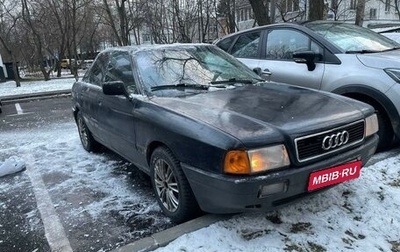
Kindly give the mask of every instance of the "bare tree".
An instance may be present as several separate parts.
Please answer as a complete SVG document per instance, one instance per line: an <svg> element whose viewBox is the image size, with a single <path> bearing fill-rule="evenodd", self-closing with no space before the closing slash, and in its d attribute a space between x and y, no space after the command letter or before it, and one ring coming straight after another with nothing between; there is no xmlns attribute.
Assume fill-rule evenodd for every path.
<svg viewBox="0 0 400 252"><path fill-rule="evenodd" d="M228 33L232 33L236 31L236 17L235 12L236 4L235 0L221 0L218 5L218 11L219 15L224 16L226 20L226 24L228 28ZM220 26L223 27L223 25Z"/></svg>
<svg viewBox="0 0 400 252"><path fill-rule="evenodd" d="M15 46L15 37L13 37L13 34L18 34L16 31L17 27L17 23L21 16L17 13L12 13L12 10L15 9L17 2L7 2L1 1L1 9L2 13L0 13L1 17L0 30L0 41L2 45L8 54L12 61L13 67L12 67L14 74L16 84L16 88L21 86L20 81L17 63L18 62L16 54L17 49ZM3 21L7 19L7 22Z"/></svg>
<svg viewBox="0 0 400 252"><path fill-rule="evenodd" d="M251 6L254 14L255 19L258 25L260 26L268 24L272 23L271 22L269 14L269 0L249 0Z"/></svg>
<svg viewBox="0 0 400 252"><path fill-rule="evenodd" d="M278 10L279 18L284 22L288 22L295 21L299 18L303 18L305 15L305 4L304 6L300 6L300 4L299 0L279 0L275 1L275 9L274 7L273 9L271 5L271 11L272 13L272 9Z"/></svg>
<svg viewBox="0 0 400 252"><path fill-rule="evenodd" d="M392 8L395 10L394 12L397 16L400 21L400 1L398 0L380 0L381 3L385 4L385 10L390 11L391 7Z"/></svg>
<svg viewBox="0 0 400 252"><path fill-rule="evenodd" d="M358 0L357 5L356 11L356 15L355 24L361 26L362 26L364 17L365 5L365 0Z"/></svg>
<svg viewBox="0 0 400 252"><path fill-rule="evenodd" d="M320 20L324 19L324 13L325 5L324 0L310 0L309 3L309 9L308 20L312 21L315 20Z"/></svg>
<svg viewBox="0 0 400 252"><path fill-rule="evenodd" d="M34 2L30 2L27 0L21 0L22 8L22 17L29 31L32 35L32 40L35 46L36 52L36 60L39 65L40 70L42 73L46 81L50 79L50 73L53 69L46 69L46 65L45 60L46 59L45 54L43 48L44 40L43 42L42 37L43 33L40 32L41 18L43 18L43 13L41 13L39 8L39 4ZM34 12L34 15L31 13Z"/></svg>
<svg viewBox="0 0 400 252"><path fill-rule="evenodd" d="M126 6L127 0L115 0L113 5L111 5L109 0L103 0L103 7L106 14L105 18L106 24L108 24L111 28L117 41L118 45L123 46L130 44L129 37L129 31L130 33L128 17L126 10Z"/></svg>
<svg viewBox="0 0 400 252"><path fill-rule="evenodd" d="M328 10L332 12L334 17L335 22L336 21L338 20L340 16L340 12L342 3L343 0L335 0L337 1L333 1L332 0L330 8L328 5Z"/></svg>

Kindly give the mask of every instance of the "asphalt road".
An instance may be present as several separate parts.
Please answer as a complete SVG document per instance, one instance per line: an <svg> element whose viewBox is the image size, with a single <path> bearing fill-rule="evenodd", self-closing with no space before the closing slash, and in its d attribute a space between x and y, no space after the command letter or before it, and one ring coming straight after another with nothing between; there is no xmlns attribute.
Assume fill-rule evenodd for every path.
<svg viewBox="0 0 400 252"><path fill-rule="evenodd" d="M62 96L60 97L54 97L46 99L29 99L23 100L3 101L3 108L2 106L3 113L0 114L0 131L15 130L25 128L39 128L50 123L67 122L72 121L71 96Z"/></svg>
<svg viewBox="0 0 400 252"><path fill-rule="evenodd" d="M60 167L66 170L54 170L46 165L47 157L55 156L56 152L65 153L65 143L61 142L59 150L50 148L58 145L50 143L56 139L48 139L49 144L44 146L43 151L32 150L32 156L28 148L23 154L28 167L25 171L0 178L0 251L110 251L117 248L173 226L158 208L152 193L151 184L147 176L110 151L105 150L99 155L93 155L89 153L82 153L85 157L84 163L98 164L102 162L107 166L112 166L110 172L104 174L114 181L109 190L116 188L127 188L134 194L140 191L140 202L136 203L125 198L118 199L118 195L113 197L107 196L107 184L102 185L102 190L93 186L93 178L70 174L68 165L78 163L73 160L67 160L62 164L55 164L54 167ZM58 125L68 125L67 133L77 134L72 115L70 96L63 96L39 100L16 100L3 103L3 111L0 115L0 148L3 144L14 145L12 141L2 143L2 138L11 131L13 135L24 131L28 136L32 135L32 139L26 139L27 146L38 139L42 131L50 131ZM101 216L94 218L87 212L82 211L82 206L97 204L102 208L106 204L107 209L98 209ZM17 150L18 146L2 146L11 152L0 150L0 163ZM129 212L139 212L140 208L152 209L139 214L134 214ZM75 148L81 148L77 140L70 144ZM90 173L96 170L88 165L85 169ZM59 185L69 182L68 189ZM43 172L33 172L39 167ZM56 159L60 163L64 162L62 158ZM67 159L71 158L66 154Z"/></svg>

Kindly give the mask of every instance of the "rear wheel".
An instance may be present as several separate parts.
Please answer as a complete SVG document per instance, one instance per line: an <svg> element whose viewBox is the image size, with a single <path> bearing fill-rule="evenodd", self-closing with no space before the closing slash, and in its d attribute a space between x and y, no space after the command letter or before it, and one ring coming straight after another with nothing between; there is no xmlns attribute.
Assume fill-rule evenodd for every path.
<svg viewBox="0 0 400 252"><path fill-rule="evenodd" d="M179 162L174 156L170 150L165 147L160 147L155 149L151 157L150 163L152 184L155 192L156 198L164 214L170 218L173 222L180 223L196 217L200 212L199 208L189 184L183 172Z"/></svg>
<svg viewBox="0 0 400 252"><path fill-rule="evenodd" d="M80 112L78 112L76 117L76 121L80 138L82 145L85 150L90 152L94 152L98 150L100 145L93 137L86 124Z"/></svg>

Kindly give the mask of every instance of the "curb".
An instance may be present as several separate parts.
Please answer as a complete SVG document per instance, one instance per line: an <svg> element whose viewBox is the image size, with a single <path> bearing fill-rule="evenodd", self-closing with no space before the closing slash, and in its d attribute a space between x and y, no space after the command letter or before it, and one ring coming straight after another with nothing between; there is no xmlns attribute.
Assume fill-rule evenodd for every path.
<svg viewBox="0 0 400 252"><path fill-rule="evenodd" d="M158 248L163 247L167 245L174 240L183 235L197 230L208 226L216 222L228 219L232 216L228 214L222 215L208 214L181 224L160 232L126 245L116 249L110 252L134 252L141 251L143 252L152 251Z"/></svg>
<svg viewBox="0 0 400 252"><path fill-rule="evenodd" d="M0 97L0 101L1 100L3 104L10 103L16 101L27 100L43 98L49 98L57 96L70 96L71 94L71 90L69 89L67 90L62 90L52 91L42 92L32 93L13 95Z"/></svg>

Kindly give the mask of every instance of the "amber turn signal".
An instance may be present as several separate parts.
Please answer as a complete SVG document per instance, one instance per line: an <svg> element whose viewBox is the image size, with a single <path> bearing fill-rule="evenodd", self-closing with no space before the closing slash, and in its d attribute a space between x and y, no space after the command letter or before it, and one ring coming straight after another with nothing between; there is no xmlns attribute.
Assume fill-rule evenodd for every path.
<svg viewBox="0 0 400 252"><path fill-rule="evenodd" d="M224 171L225 173L236 174L250 174L251 170L249 161L247 153L244 151L237 150L233 151L229 151L225 157L224 166Z"/></svg>

